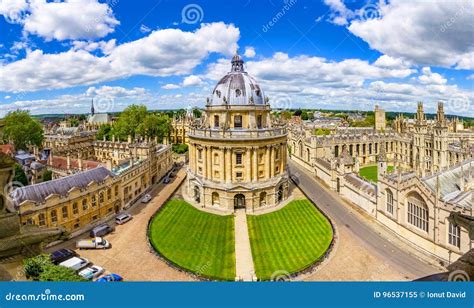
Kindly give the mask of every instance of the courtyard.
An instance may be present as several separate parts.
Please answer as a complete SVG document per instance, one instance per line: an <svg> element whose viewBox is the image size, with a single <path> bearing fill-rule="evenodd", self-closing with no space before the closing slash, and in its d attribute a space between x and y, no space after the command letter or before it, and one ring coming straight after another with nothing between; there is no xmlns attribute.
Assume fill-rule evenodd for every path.
<svg viewBox="0 0 474 308"><path fill-rule="evenodd" d="M149 238L154 248L164 257L172 263L200 276L212 279L227 280L235 280L234 225L233 215L221 216L200 211L182 200L172 199L164 205L163 209L153 218L149 230Z"/></svg>
<svg viewBox="0 0 474 308"><path fill-rule="evenodd" d="M361 168L360 167L359 174L360 176L365 179L371 182L376 183L377 183L378 180L377 179L378 169L377 165L371 165L373 166L369 166ZM387 168L387 172L393 172L394 170L394 166L388 166Z"/></svg>
<svg viewBox="0 0 474 308"><path fill-rule="evenodd" d="M333 234L331 225L324 215L307 199L293 201L280 210L271 213L260 215L248 215L249 229L252 251L255 267L257 277L262 280L273 280L278 273L284 273L293 274L308 268L323 256L329 247L333 238Z"/></svg>

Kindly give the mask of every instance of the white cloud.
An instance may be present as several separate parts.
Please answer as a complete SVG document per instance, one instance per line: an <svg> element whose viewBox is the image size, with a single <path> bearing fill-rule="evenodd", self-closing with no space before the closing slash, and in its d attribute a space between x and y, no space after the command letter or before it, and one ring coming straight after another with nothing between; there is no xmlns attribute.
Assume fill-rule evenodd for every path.
<svg viewBox="0 0 474 308"><path fill-rule="evenodd" d="M94 99L94 104L97 112L107 112L123 110L132 101L135 103L147 103L152 101L152 96L149 91L143 88L137 87L130 89L120 87L103 86L99 87L90 87L83 93L67 95L62 95L49 99L27 100L23 99L22 95L18 95L13 102L5 104L1 104L0 113L0 118L9 112L19 109L28 110L33 114L46 114L50 113L54 114L63 113L82 113L89 112L91 103L91 99Z"/></svg>
<svg viewBox="0 0 474 308"><path fill-rule="evenodd" d="M199 86L203 83L200 77L195 75L190 75L183 79L182 85L185 87L190 86Z"/></svg>
<svg viewBox="0 0 474 308"><path fill-rule="evenodd" d="M342 0L324 0L324 3L330 7L331 11L329 15L329 21L337 25L343 26L348 24L348 20L352 18L354 15L354 13L346 7Z"/></svg>
<svg viewBox="0 0 474 308"><path fill-rule="evenodd" d="M470 0L444 1L410 1L394 0L387 4L380 0L377 14L379 18L356 19L352 20L348 28L352 33L366 41L372 48L392 57L402 58L414 63L424 65L434 65L448 67L454 66L460 69L470 69L474 68L474 7L474 2Z"/></svg>
<svg viewBox="0 0 474 308"><path fill-rule="evenodd" d="M15 23L21 21L24 16L25 12L28 8L28 4L26 0L4 0L0 1L0 15L3 15L8 22Z"/></svg>
<svg viewBox="0 0 474 308"><path fill-rule="evenodd" d="M98 50L102 51L103 54L107 55L109 54L115 49L116 45L116 39L112 39L108 41L100 41L96 42L86 41L73 41L72 44L72 49L75 50L84 50L88 52L90 52Z"/></svg>
<svg viewBox="0 0 474 308"><path fill-rule="evenodd" d="M425 102L426 110L430 112L434 111L439 100L447 102L446 107L447 112L462 115L469 115L474 116L474 92L462 89L455 85L448 85L443 77L427 68L422 69L422 76L429 77L430 82L422 83L417 78L412 82L407 80L417 71L408 67L407 63L398 59L382 56L372 64L358 59L348 59L338 62L319 57L303 55L291 57L283 53L276 53L270 58L264 58L258 61L248 61L245 65L248 72L256 78L269 98L271 104L278 105L281 96L289 97L289 107L316 108L334 108L372 110L376 103L391 111L405 111L412 112L416 110L416 102L420 100ZM228 72L230 67L229 59L221 59L209 65L204 77L215 82ZM452 103L454 100L460 100L462 104Z"/></svg>
<svg viewBox="0 0 474 308"><path fill-rule="evenodd" d="M249 46L245 48L245 51L244 56L248 58L252 58L255 57L256 53L255 49L256 48L252 47Z"/></svg>
<svg viewBox="0 0 474 308"><path fill-rule="evenodd" d="M439 85L446 84L447 80L441 75L437 73L433 73L430 68L431 67L424 67L423 66L422 71L423 74L418 77L418 79L421 83L426 84L435 84Z"/></svg>
<svg viewBox="0 0 474 308"><path fill-rule="evenodd" d="M32 91L44 89L54 89L65 88L78 85L86 85L113 80L134 75L164 76L189 74L198 65L211 53L217 53L229 56L237 49L237 44L240 34L237 27L220 23L202 24L200 28L193 32L187 32L177 29L169 29L154 31L144 38L117 46L111 50L110 54L102 57L96 56L82 49L76 50L75 47L68 51L55 54L46 54L39 50L35 50L27 54L26 58L4 65L0 65L0 91L11 92Z"/></svg>
<svg viewBox="0 0 474 308"><path fill-rule="evenodd" d="M115 27L121 23L114 16L111 7L106 3L101 3L96 0L69 0L50 2L43 0L20 1L5 0L0 5L0 14L4 15L8 21L21 24L25 33L37 35L44 38L48 41L55 39L60 41L64 40L91 39L101 38L113 32Z"/></svg>
<svg viewBox="0 0 474 308"><path fill-rule="evenodd" d="M3 99L10 99L12 97L8 95L7 95L3 97L5 98Z"/></svg>
<svg viewBox="0 0 474 308"><path fill-rule="evenodd" d="M163 89L170 90L174 89L178 89L181 88L179 85L175 84L168 83L170 84L167 84L161 87Z"/></svg>

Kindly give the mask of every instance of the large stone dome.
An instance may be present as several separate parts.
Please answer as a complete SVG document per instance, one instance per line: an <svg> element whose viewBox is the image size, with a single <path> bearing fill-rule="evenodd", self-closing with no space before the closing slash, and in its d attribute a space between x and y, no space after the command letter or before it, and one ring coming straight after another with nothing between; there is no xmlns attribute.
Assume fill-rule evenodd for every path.
<svg viewBox="0 0 474 308"><path fill-rule="evenodd" d="M264 94L256 80L245 71L243 64L244 62L239 55L235 55L232 59L231 64L231 71L224 76L217 84L214 89L209 104L212 105L262 105L266 103Z"/></svg>

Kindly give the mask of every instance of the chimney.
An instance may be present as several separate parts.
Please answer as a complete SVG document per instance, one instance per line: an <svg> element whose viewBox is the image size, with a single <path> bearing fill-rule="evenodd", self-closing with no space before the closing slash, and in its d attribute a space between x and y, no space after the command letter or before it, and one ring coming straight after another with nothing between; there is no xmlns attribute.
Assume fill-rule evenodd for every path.
<svg viewBox="0 0 474 308"><path fill-rule="evenodd" d="M112 135L112 142L115 142L115 135Z"/></svg>
<svg viewBox="0 0 474 308"><path fill-rule="evenodd" d="M70 170L71 168L71 161L70 154L68 151L67 155L66 160L67 158L67 170Z"/></svg>
<svg viewBox="0 0 474 308"><path fill-rule="evenodd" d="M128 140L127 140L129 144L132 143L132 139L131 135L128 135Z"/></svg>
<svg viewBox="0 0 474 308"><path fill-rule="evenodd" d="M83 169L83 164L82 155L83 154L79 153L78 158L78 167L81 172Z"/></svg>
<svg viewBox="0 0 474 308"><path fill-rule="evenodd" d="M53 153L51 149L48 157L48 165L52 166L53 162Z"/></svg>

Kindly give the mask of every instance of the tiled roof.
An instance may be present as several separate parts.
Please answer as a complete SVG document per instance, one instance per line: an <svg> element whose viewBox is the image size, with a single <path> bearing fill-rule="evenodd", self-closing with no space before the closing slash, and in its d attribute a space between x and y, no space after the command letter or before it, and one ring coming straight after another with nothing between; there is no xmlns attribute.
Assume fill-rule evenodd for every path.
<svg viewBox="0 0 474 308"><path fill-rule="evenodd" d="M15 153L14 152L15 150L13 145L9 144L2 144L4 145L0 145L0 153L9 154Z"/></svg>
<svg viewBox="0 0 474 308"><path fill-rule="evenodd" d="M15 189L10 195L17 210L19 205L23 202L28 200L40 203L44 201L48 196L56 194L62 196L66 196L71 188L78 188L82 189L87 187L92 182L103 182L108 177L114 177L114 174L104 167L99 167L94 169L82 172L69 176L41 183L22 187Z"/></svg>
<svg viewBox="0 0 474 308"><path fill-rule="evenodd" d="M67 159L66 157L58 156L53 156L52 159L52 163L48 165L54 168L65 170L67 170ZM96 168L101 165L100 162L87 160L83 160L82 163L83 169L86 170L92 169ZM79 160L77 159L71 159L71 168L74 169L79 169Z"/></svg>

